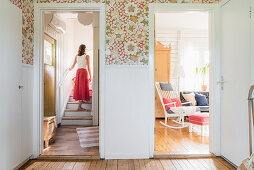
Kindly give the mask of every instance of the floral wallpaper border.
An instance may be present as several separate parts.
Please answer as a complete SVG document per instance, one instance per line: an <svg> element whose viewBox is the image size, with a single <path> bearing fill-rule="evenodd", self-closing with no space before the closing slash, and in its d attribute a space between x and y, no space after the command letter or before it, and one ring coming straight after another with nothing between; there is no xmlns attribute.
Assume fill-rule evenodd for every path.
<svg viewBox="0 0 254 170"><path fill-rule="evenodd" d="M22 10L22 63L30 65L33 65L33 59L34 41L34 4L33 0L10 0L11 2Z"/></svg>
<svg viewBox="0 0 254 170"><path fill-rule="evenodd" d="M106 3L106 9L106 50L105 65L147 65L149 60L149 20L148 16L149 12L148 3L153 3L215 3L220 0L101 0L79 0L37 0L37 3ZM25 64L33 65L34 31L34 4L33 0L10 0L12 3L22 9L22 19L23 23L22 32L23 37L22 44L23 48L22 55L22 62Z"/></svg>

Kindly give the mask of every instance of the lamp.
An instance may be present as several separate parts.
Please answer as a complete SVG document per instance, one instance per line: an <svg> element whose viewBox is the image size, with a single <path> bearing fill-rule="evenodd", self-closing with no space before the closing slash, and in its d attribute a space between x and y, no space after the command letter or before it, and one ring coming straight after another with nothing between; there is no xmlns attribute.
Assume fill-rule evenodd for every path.
<svg viewBox="0 0 254 170"><path fill-rule="evenodd" d="M182 65L178 62L177 63L175 66L173 73L173 78L174 76L177 80L177 84L178 90L179 91L180 78L181 78L185 77L185 73Z"/></svg>
<svg viewBox="0 0 254 170"><path fill-rule="evenodd" d="M173 76L177 78L180 78L185 76L185 73L183 67L180 63L177 63L174 69Z"/></svg>

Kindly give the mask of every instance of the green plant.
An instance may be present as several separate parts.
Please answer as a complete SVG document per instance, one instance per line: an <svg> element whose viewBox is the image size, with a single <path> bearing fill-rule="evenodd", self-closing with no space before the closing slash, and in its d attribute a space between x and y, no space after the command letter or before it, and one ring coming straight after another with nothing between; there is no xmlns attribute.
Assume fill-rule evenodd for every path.
<svg viewBox="0 0 254 170"><path fill-rule="evenodd" d="M203 85L206 83L204 83L206 75L209 73L209 64L207 64L205 65L204 66L199 68L197 66L195 70L196 70L196 75L202 74Z"/></svg>

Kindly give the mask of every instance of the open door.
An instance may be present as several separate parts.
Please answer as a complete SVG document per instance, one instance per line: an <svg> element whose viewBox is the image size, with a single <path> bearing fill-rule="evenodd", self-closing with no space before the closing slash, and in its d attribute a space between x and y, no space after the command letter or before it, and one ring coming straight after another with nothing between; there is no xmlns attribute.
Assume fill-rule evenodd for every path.
<svg viewBox="0 0 254 170"><path fill-rule="evenodd" d="M221 7L221 35L222 41L221 52L221 72L222 78L220 82L222 90L221 91L221 154L236 165L239 165L241 161L247 157L249 153L248 142L248 105L247 101L248 91L250 86L251 74L250 40L250 0L230 0Z"/></svg>
<svg viewBox="0 0 254 170"><path fill-rule="evenodd" d="M45 117L56 116L55 105L55 74L56 76L55 69L55 51L56 44L54 39L45 34L44 39L44 115Z"/></svg>

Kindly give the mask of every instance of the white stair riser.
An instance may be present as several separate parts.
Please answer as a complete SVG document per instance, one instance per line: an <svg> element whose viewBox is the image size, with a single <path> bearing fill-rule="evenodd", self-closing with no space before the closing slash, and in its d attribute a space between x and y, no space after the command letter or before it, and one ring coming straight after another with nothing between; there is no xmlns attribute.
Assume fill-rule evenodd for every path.
<svg viewBox="0 0 254 170"><path fill-rule="evenodd" d="M92 120L62 120L61 126L62 125L79 125L90 126L94 123L93 122Z"/></svg>
<svg viewBox="0 0 254 170"><path fill-rule="evenodd" d="M66 109L77 109L78 108L78 104L67 104ZM82 104L82 108L87 109L91 109L92 108L92 104Z"/></svg>
<svg viewBox="0 0 254 170"><path fill-rule="evenodd" d="M68 112L70 111L64 113L66 114L63 116L68 117L82 117L91 116L91 112L70 112L72 111Z"/></svg>
<svg viewBox="0 0 254 170"><path fill-rule="evenodd" d="M69 101L71 102L75 102L76 101L72 98L74 97L69 97ZM92 101L92 97L90 97L90 103Z"/></svg>

